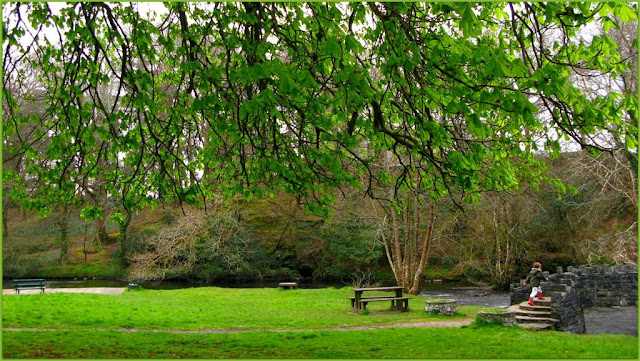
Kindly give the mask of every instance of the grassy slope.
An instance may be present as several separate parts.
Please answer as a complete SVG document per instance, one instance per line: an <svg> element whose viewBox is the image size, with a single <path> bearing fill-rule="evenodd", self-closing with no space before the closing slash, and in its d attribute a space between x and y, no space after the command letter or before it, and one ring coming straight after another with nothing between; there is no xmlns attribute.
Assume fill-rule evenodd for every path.
<svg viewBox="0 0 640 361"><path fill-rule="evenodd" d="M181 290L128 292L119 296L79 294L46 294L3 297L3 326L21 328L54 328L58 331L3 331L3 357L8 358L319 358L620 358L638 359L638 339L632 336L614 335L578 335L560 332L533 332L490 325L458 328L403 328L339 331L311 330L315 328L451 320L443 316L431 316L422 309L424 297L413 297L410 302L412 310L406 313L381 311L389 306L381 303L372 304L373 313L366 315L350 313L347 297L353 293L351 289L300 290L196 288ZM241 333L200 333L178 334L165 332L161 329L202 330L246 330ZM461 307L459 318L473 318L479 307ZM157 332L123 332L123 327L152 330ZM264 330L299 329L304 331L268 332Z"/></svg>

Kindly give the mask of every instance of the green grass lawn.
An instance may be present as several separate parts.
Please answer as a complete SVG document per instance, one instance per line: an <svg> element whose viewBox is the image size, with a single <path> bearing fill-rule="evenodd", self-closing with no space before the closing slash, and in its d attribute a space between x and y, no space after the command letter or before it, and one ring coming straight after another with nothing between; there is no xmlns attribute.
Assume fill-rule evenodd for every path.
<svg viewBox="0 0 640 361"><path fill-rule="evenodd" d="M387 312L388 304L370 304L372 312L366 315L350 313L348 298L353 292L350 288L309 290L195 288L169 291L148 290L129 292L118 296L79 294L46 294L3 297L3 327L8 328L41 328L49 330L3 331L3 358L306 358L549 358L638 358L638 338L624 335L580 335L561 332L529 332L516 327L510 328L492 325L473 325L460 328L422 328L412 327L338 331L316 330L327 327L361 326L473 318L480 307L459 307L460 313L457 317L431 316L423 310L424 297L412 297L410 302L411 311L405 313ZM218 330L217 333L197 333L196 330ZM170 330L192 330L185 333L176 333ZM133 333L121 328L139 329ZM227 333L224 330L243 331Z"/></svg>
<svg viewBox="0 0 640 361"><path fill-rule="evenodd" d="M431 316L424 311L424 297L412 296L409 304L411 311L402 313L386 312L391 304L386 302L371 303L368 307L372 312L368 316L350 312L350 301L346 298L353 295L352 288L330 289L300 289L291 291L272 288L239 289L208 287L177 290L149 290L126 292L121 295L106 295L59 293L13 296L4 296L3 301L3 327L28 327L73 329L98 328L178 329L183 330L235 329L242 330L318 328L326 327L359 326L450 319L444 316ZM479 307L460 307L460 315L452 319L473 318Z"/></svg>

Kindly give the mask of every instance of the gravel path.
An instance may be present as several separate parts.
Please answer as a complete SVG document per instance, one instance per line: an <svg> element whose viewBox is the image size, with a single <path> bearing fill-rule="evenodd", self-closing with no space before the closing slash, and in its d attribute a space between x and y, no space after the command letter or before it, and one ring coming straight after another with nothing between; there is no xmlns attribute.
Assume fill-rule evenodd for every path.
<svg viewBox="0 0 640 361"><path fill-rule="evenodd" d="M112 331L134 333L140 332L159 333L184 334L222 334L237 333L260 332L275 332L273 333L290 332L321 331L340 331L367 330L387 328L429 327L459 327L470 324L474 321L470 319L456 321L445 321L414 323L408 323L385 325L363 326L334 327L328 328L298 329L258 329L252 330L230 329L198 330L184 330L162 329L137 329L125 328L113 329L99 328L98 331ZM11 331L15 332L24 331L37 331L44 332L67 331L69 329L41 328L3 328L3 331Z"/></svg>
<svg viewBox="0 0 640 361"><path fill-rule="evenodd" d="M93 287L91 288L46 288L44 293L82 293L101 294L105 294L116 295L121 294L127 289L125 288L99 287ZM42 292L38 289L34 289L32 290L21 290L19 295L26 294L37 294ZM2 292L3 295L15 295L16 291L12 289L3 289Z"/></svg>

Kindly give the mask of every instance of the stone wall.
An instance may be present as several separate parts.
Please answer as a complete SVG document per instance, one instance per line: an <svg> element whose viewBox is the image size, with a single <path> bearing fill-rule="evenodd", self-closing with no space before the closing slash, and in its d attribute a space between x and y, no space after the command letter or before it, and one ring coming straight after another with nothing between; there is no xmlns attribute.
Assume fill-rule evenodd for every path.
<svg viewBox="0 0 640 361"><path fill-rule="evenodd" d="M583 307L636 306L638 297L637 288L638 282L636 265L618 265L613 267L607 266L590 266L592 267L580 266L577 270L569 266L569 272L575 273L578 277L578 282L573 286L576 288Z"/></svg>
<svg viewBox="0 0 640 361"><path fill-rule="evenodd" d="M496 323L505 326L509 327L517 325L516 316L516 312L497 313L493 313L485 311L477 311L477 317L483 321L487 323Z"/></svg>
<svg viewBox="0 0 640 361"><path fill-rule="evenodd" d="M555 325L558 330L580 333L585 333L585 326L582 301L577 288L574 286L579 279L576 275L570 272L566 273L555 274L550 277L550 281L542 284L543 289L551 299L551 317L560 321Z"/></svg>
<svg viewBox="0 0 640 361"><path fill-rule="evenodd" d="M636 265L624 265L606 266L592 266L568 267L568 272L563 272L561 267L558 267L557 272L548 276L550 281L541 283L544 296L551 297L552 316L560 321L556 326L560 330L581 333L585 332L583 308L596 307L629 306L637 305L637 289L638 277ZM512 285L510 294L511 304L516 304L527 300L531 289L530 285L524 287Z"/></svg>

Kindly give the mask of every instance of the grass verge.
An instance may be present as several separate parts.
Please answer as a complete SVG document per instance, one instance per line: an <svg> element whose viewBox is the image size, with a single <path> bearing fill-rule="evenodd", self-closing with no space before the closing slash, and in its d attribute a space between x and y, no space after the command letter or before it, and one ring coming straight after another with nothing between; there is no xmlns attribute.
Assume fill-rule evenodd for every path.
<svg viewBox="0 0 640 361"><path fill-rule="evenodd" d="M508 328L497 326L472 326L454 329L440 328L404 328L346 331L256 332L213 334L175 334L164 332L72 331L31 331L3 332L3 358L173 358L253 358L300 359L371 359L375 358L412 359L476 358L481 359L503 358L542 359L556 358L563 359L638 359L638 339L632 336L616 335L579 335L561 332L531 332L516 328Z"/></svg>

